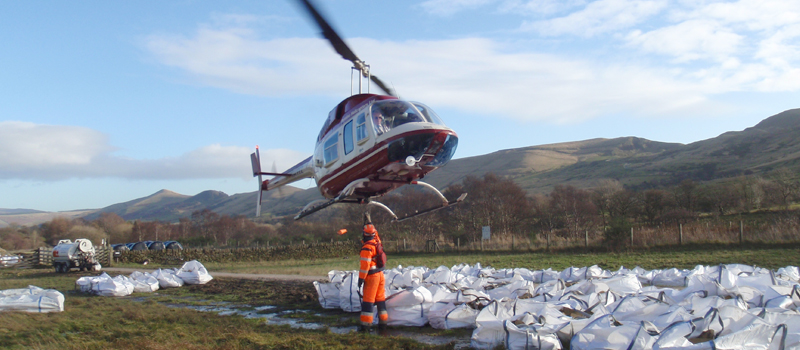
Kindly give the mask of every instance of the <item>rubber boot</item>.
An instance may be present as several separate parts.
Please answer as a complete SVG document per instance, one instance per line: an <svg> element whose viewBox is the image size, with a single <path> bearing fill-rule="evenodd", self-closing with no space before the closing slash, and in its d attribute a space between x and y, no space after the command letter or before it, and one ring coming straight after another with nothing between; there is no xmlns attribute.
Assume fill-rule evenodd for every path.
<svg viewBox="0 0 800 350"><path fill-rule="evenodd" d="M387 325L385 324L379 323L377 327L377 332L378 334L383 336L387 335Z"/></svg>
<svg viewBox="0 0 800 350"><path fill-rule="evenodd" d="M360 326L359 324L358 332L361 333L369 333L370 331L370 327L362 324Z"/></svg>

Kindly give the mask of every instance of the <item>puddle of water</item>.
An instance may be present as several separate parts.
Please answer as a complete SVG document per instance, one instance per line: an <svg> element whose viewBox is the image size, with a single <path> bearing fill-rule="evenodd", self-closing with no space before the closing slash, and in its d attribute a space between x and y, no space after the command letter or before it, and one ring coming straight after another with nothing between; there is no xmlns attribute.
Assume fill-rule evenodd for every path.
<svg viewBox="0 0 800 350"><path fill-rule="evenodd" d="M221 316L237 315L251 319L262 319L267 323L273 325L287 325L294 328L310 329L314 330L325 329L325 324L304 322L299 318L287 318L282 316L295 313L309 313L311 310L288 310L277 312L266 312L278 307L270 305L255 307L248 305L236 305L225 302L213 302L206 305L192 305L177 303L163 303L166 307L185 308L205 312L213 312ZM389 328L384 334L388 336L398 336L412 339L430 345L441 345L453 343L455 349L466 349L470 347L470 338L451 336L440 336L424 334ZM357 325L347 327L327 327L330 332L337 334L346 334L359 331ZM146 297L129 298L135 301L146 301ZM322 314L314 314L320 316ZM244 308L249 310L242 310Z"/></svg>

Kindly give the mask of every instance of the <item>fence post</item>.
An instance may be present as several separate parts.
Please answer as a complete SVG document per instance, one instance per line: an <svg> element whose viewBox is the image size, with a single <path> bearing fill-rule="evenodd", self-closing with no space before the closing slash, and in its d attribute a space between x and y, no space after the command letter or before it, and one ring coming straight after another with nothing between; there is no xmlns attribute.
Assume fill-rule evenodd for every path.
<svg viewBox="0 0 800 350"><path fill-rule="evenodd" d="M513 251L515 247L514 235L512 233L511 238L512 242L511 243L511 250Z"/></svg>
<svg viewBox="0 0 800 350"><path fill-rule="evenodd" d="M458 237L457 240L457 252L460 252L460 237Z"/></svg>
<svg viewBox="0 0 800 350"><path fill-rule="evenodd" d="M589 246L588 231L588 230L585 230L585 245L588 249Z"/></svg>
<svg viewBox="0 0 800 350"><path fill-rule="evenodd" d="M682 224L679 224L679 245L682 245L683 241L683 233Z"/></svg>
<svg viewBox="0 0 800 350"><path fill-rule="evenodd" d="M404 237L403 242L403 250L406 251L407 249L406 244L406 240Z"/></svg>
<svg viewBox="0 0 800 350"><path fill-rule="evenodd" d="M634 229L635 228L631 227L630 238L630 246L633 247L634 243Z"/></svg>
<svg viewBox="0 0 800 350"><path fill-rule="evenodd" d="M546 242L547 247L546 247L548 251L550 248L550 234L548 234L550 233L546 234L546 240L547 244Z"/></svg>
<svg viewBox="0 0 800 350"><path fill-rule="evenodd" d="M739 241L741 245L743 242L743 222L744 221L740 220L740 228Z"/></svg>

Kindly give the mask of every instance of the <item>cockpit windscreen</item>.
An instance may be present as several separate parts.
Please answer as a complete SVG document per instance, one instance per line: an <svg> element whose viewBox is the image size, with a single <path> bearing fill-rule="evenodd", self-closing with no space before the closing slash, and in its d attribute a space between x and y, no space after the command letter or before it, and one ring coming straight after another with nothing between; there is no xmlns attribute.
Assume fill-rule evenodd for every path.
<svg viewBox="0 0 800 350"><path fill-rule="evenodd" d="M378 101L373 104L371 108L371 113L377 134L379 135L403 124L415 122L426 122L444 125L440 118L429 108L421 103L392 100L393 101Z"/></svg>

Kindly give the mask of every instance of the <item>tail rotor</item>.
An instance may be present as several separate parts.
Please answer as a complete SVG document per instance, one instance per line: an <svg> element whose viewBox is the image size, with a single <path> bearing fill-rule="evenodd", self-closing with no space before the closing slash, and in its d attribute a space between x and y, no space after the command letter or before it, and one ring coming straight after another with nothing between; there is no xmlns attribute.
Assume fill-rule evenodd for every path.
<svg viewBox="0 0 800 350"><path fill-rule="evenodd" d="M256 207L256 212L255 216L259 218L261 211L261 207L263 195L263 184L261 168L260 155L258 146L256 146L256 151L251 154L251 163L253 171L253 177L258 176L258 193Z"/></svg>

